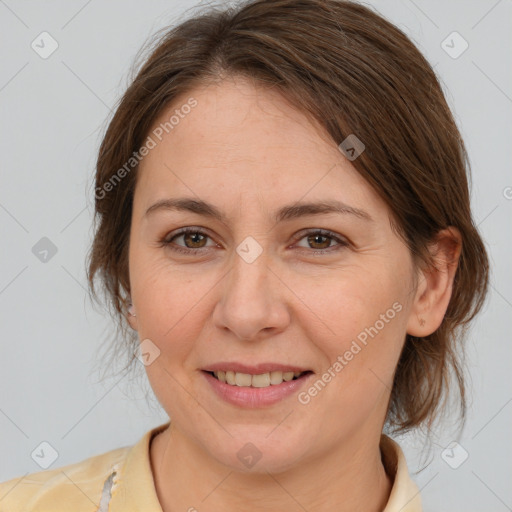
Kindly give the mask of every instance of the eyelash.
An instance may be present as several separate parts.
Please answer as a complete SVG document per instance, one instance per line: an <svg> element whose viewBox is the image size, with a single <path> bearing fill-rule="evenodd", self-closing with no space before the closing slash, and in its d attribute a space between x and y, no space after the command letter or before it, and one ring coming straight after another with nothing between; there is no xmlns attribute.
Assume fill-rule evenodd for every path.
<svg viewBox="0 0 512 512"><path fill-rule="evenodd" d="M198 228L190 227L182 228L178 233L176 233L170 238L167 236L160 241L161 247L167 247L173 251L180 253L189 255L204 250L211 249L211 247L207 248L186 248L174 245L172 241L181 236L189 234L196 234L203 235L210 238L208 234ZM347 241L340 238L330 231L321 229L317 229L304 232L296 241L299 241L311 235L318 235L333 239L338 242L338 246L330 247L326 249L308 249L316 254L321 254L330 253L334 250L338 250L349 245Z"/></svg>

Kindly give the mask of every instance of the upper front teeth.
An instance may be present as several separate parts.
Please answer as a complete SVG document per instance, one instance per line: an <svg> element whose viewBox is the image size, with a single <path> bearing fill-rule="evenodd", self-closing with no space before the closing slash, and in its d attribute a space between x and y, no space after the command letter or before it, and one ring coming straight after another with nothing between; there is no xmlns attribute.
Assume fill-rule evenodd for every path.
<svg viewBox="0 0 512 512"><path fill-rule="evenodd" d="M251 386L260 388L272 385L278 385L285 381L289 381L296 377L300 376L302 372L289 372L275 371L264 373L265 374L254 375L229 371L214 371L214 375L222 382L232 385L247 387Z"/></svg>

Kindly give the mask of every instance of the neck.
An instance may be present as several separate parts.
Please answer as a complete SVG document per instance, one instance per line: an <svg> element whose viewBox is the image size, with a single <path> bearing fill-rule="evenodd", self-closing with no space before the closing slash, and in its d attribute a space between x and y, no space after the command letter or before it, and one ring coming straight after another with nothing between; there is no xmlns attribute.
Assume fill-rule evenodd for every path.
<svg viewBox="0 0 512 512"><path fill-rule="evenodd" d="M363 510L370 512L381 512L385 507L391 491L393 480L388 476L382 463L379 446L380 432L371 436L364 432L359 432L336 448L303 461L301 465L285 472L273 474L264 471L259 473L245 473L237 472L213 459L204 450L176 428L172 426L156 436L151 443L150 456L158 499L164 512L174 512L180 510L200 510L205 508L229 512L244 509L256 509L262 512L279 512L283 510L300 508L320 512L351 512Z"/></svg>

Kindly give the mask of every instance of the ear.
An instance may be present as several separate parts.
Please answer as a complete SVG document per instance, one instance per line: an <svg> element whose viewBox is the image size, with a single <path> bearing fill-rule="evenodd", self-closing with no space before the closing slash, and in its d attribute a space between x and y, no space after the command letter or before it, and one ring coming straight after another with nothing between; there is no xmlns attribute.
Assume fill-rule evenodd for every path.
<svg viewBox="0 0 512 512"><path fill-rule="evenodd" d="M435 264L427 268L423 268L418 271L418 283L407 326L407 333L415 337L422 337L430 335L438 329L441 324L449 304L452 293L453 281L457 268L462 247L462 238L459 231L452 226L440 231L429 248Z"/></svg>

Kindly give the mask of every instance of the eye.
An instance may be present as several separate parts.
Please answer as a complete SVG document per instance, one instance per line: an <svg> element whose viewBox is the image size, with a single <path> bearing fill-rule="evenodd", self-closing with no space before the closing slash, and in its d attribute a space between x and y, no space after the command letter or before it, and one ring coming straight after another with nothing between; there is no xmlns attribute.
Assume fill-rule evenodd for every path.
<svg viewBox="0 0 512 512"><path fill-rule="evenodd" d="M303 245L298 247L306 247L312 249L316 253L332 252L332 250L338 250L349 245L347 241L341 238L335 234L327 230L322 230L317 229L302 234L304 235L299 240L305 240L306 246ZM330 245L334 241L338 243L335 245Z"/></svg>
<svg viewBox="0 0 512 512"><path fill-rule="evenodd" d="M161 244L168 247L174 251L189 254L201 249L207 249L211 247L206 245L207 239L210 238L205 232L193 227L186 227L171 236L168 236L161 240ZM174 242L181 238L185 245L178 245Z"/></svg>
<svg viewBox="0 0 512 512"><path fill-rule="evenodd" d="M186 254L192 254L204 250L208 250L218 245L214 243L207 246L207 241L212 238L199 228L193 227L186 227L173 234L167 236L160 241L161 245L167 247L173 251ZM322 254L339 250L350 245L347 241L332 232L327 230L315 229L300 233L297 239L300 243L304 240L306 245L297 244L297 247L303 247L309 249L308 253ZM182 239L183 245L175 243L178 239Z"/></svg>

